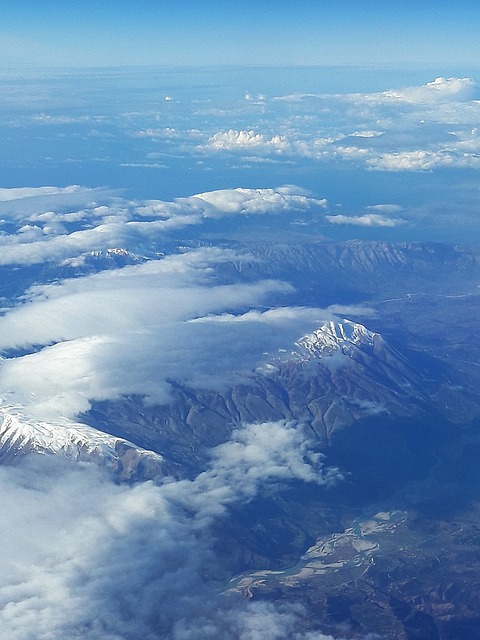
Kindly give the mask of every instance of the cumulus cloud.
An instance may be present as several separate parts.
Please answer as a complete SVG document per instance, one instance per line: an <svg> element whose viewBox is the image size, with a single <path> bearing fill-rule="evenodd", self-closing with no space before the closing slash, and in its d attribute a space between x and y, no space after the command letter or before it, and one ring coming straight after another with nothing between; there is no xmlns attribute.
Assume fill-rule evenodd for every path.
<svg viewBox="0 0 480 640"><path fill-rule="evenodd" d="M285 639L294 637L303 610L293 607L276 608L267 603L250 603L243 598L221 595L228 587L228 578L215 561L212 551L216 521L225 516L228 506L250 500L265 486L296 480L326 485L340 477L335 469L326 469L318 455L312 452L303 432L296 424L278 422L243 426L234 432L230 441L213 449L207 469L192 480L165 480L164 484L143 483L133 487L110 483L99 471L88 466L65 467L46 459L25 461L17 468L0 468L1 549L0 554L3 569L0 581L0 622L3 634L11 640L60 640L77 637L94 640L140 640L161 638L177 640L233 637L248 640L254 637Z"/></svg>
<svg viewBox="0 0 480 640"><path fill-rule="evenodd" d="M381 136L385 133L382 131L370 130L360 130L349 134L350 137L367 138L376 138Z"/></svg>
<svg viewBox="0 0 480 640"><path fill-rule="evenodd" d="M278 135L269 138L260 133L255 133L254 130L231 130L217 132L208 140L208 147L215 150L225 150L230 151L239 149L244 150L258 149L279 152L288 150L289 144L285 137Z"/></svg>
<svg viewBox="0 0 480 640"><path fill-rule="evenodd" d="M165 127L163 128L148 128L140 130L134 133L134 137L140 138L163 139L175 139L183 136L176 128L170 127Z"/></svg>
<svg viewBox="0 0 480 640"><path fill-rule="evenodd" d="M398 89L390 89L382 92L366 93L338 94L334 95L305 93L297 93L284 96L278 96L273 100L285 102L298 102L313 101L325 103L332 100L346 98L355 102L366 102L377 103L381 102L392 103L403 102L413 104L436 104L465 101L471 100L474 96L477 85L471 78L465 77L461 78L455 77L446 78L441 76L420 86L411 86ZM376 129L366 130L367 136L371 133L378 135Z"/></svg>
<svg viewBox="0 0 480 640"><path fill-rule="evenodd" d="M349 146L339 145L331 152L335 156L340 156L346 159L354 160L366 158L370 157L370 153L368 149L351 145Z"/></svg>
<svg viewBox="0 0 480 640"><path fill-rule="evenodd" d="M334 95L296 94L273 99L272 104L279 103L278 108L290 112L289 103L295 103L296 116L289 114L288 125L279 119L278 126L289 143L282 153L289 158L308 158L319 162L342 161L361 165L367 168L391 171L430 171L440 168L479 168L478 139L471 131L451 132L451 126L471 125L475 128L479 118L480 104L475 98L477 87L471 78L439 77L422 85L371 93L338 94ZM268 157L268 150L260 145L265 141L258 139L258 152Z"/></svg>

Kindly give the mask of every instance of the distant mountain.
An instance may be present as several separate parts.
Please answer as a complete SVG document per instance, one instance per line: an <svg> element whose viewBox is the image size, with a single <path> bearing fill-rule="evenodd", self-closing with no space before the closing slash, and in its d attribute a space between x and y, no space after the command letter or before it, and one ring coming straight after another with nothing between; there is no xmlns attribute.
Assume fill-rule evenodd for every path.
<svg viewBox="0 0 480 640"><path fill-rule="evenodd" d="M480 281L480 252L474 247L429 243L390 243L383 241L369 241L353 240L341 242L332 242L314 238L310 241L274 242L258 241L233 244L227 241L225 245L234 247L248 257L237 265L232 264L230 268L240 270L243 279L269 276L287 280L293 283L297 291L297 297L305 303L326 304L364 301L383 298L392 298L409 294L424 293L450 295L476 290Z"/></svg>

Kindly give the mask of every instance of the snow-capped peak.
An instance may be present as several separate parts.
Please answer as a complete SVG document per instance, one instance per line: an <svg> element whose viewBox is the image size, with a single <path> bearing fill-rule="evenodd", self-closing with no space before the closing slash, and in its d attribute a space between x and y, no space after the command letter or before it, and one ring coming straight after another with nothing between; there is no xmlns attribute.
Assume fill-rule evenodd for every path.
<svg viewBox="0 0 480 640"><path fill-rule="evenodd" d="M9 463L19 456L30 453L45 454L59 454L71 459L95 462L111 471L122 479L129 479L135 475L135 469L140 459L149 463L155 476L164 467L164 459L156 453L137 447L126 440L100 431L87 425L66 420L61 422L50 423L34 420L24 415L18 407L5 405L0 408L0 461Z"/></svg>
<svg viewBox="0 0 480 640"><path fill-rule="evenodd" d="M296 344L302 351L306 350L308 353L317 357L331 356L339 352L349 356L354 349L362 345L369 346L373 346L376 340L381 340L380 335L369 330L363 325L344 319L341 321L329 321L325 323L318 329L302 337Z"/></svg>

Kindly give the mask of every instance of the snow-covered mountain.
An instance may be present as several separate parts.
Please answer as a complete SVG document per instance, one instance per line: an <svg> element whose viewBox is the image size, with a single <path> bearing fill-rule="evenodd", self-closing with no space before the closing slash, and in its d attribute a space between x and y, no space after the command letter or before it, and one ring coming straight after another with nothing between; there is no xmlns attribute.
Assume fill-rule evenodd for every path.
<svg viewBox="0 0 480 640"><path fill-rule="evenodd" d="M304 336L296 343L312 356L319 357L330 356L338 352L348 355L353 355L356 349L363 347L373 347L382 340L380 334L368 330L364 325L344 319L343 321L328 321L319 328L310 334Z"/></svg>
<svg viewBox="0 0 480 640"><path fill-rule="evenodd" d="M423 380L414 368L377 333L360 324L347 320L329 321L280 352L265 355L265 362L254 371L238 371L237 382L216 389L187 386L180 381L171 380L172 390L170 404L145 407L140 398L131 397L113 402L97 402L82 419L93 427L109 429L111 433L162 455L171 463L187 469L200 471L208 456L209 449L227 440L234 426L246 423L286 420L310 426L317 439L315 446L322 450L330 446L337 434L363 420L381 418L389 422L425 414Z"/></svg>
<svg viewBox="0 0 480 640"><path fill-rule="evenodd" d="M0 463L12 464L17 459L29 453L45 455L58 455L69 459L95 463L107 469L119 480L143 479L161 474L166 474L166 465L162 456L135 446L123 439L110 435L84 424L67 421L53 422L36 421L23 415L17 408L3 405L0 409Z"/></svg>

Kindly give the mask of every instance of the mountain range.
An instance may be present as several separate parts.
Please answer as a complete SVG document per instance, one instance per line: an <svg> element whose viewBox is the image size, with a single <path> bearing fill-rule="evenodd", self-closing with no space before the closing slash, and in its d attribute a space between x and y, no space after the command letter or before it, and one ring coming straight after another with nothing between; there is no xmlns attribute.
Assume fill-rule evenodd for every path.
<svg viewBox="0 0 480 640"><path fill-rule="evenodd" d="M14 465L26 454L52 455L100 465L119 483L191 479L207 469L213 449L227 442L243 424L282 422L307 434L311 455L319 456L335 480L327 487L290 480L231 507L227 517L213 525L216 553L233 582L224 591L237 591L254 600L304 604L308 610L308 630L357 638L373 630L383 638L441 640L480 639L478 584L479 473L475 454L480 451L480 337L477 321L480 292L480 251L461 246L354 241L335 243L319 239L294 239L290 242L217 242L215 246L232 249L243 259L224 261L216 267L219 283L252 282L265 278L287 282L291 288L287 298L272 299L272 305L324 308L325 318L311 330L260 354L254 367L237 369L218 388L169 377L169 399L163 403L146 402L140 393L96 401L76 419L67 418L54 422L35 420L14 403L3 403L0 433L0 463ZM152 257L119 250L90 256L77 269L56 264L13 271L3 294L11 302L35 285L146 262ZM191 243L180 250L193 250L204 243ZM172 244L161 248L165 254L172 251Z"/></svg>

